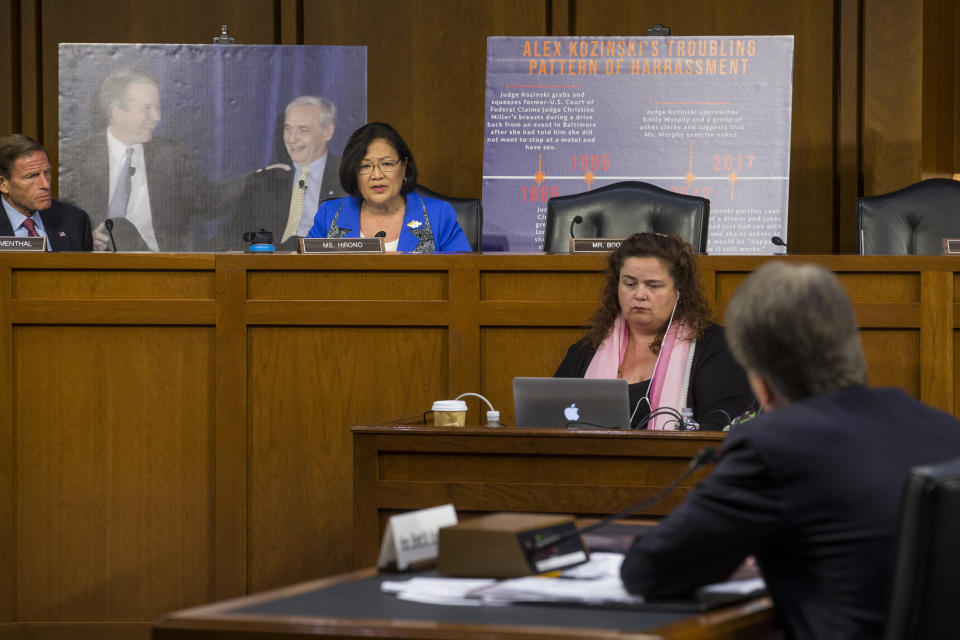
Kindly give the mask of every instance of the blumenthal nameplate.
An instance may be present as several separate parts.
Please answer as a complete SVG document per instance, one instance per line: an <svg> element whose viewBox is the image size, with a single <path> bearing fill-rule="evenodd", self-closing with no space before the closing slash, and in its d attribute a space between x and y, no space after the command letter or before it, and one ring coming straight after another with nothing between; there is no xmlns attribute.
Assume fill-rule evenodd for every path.
<svg viewBox="0 0 960 640"><path fill-rule="evenodd" d="M570 253L607 253L619 248L624 239L622 238L570 238Z"/></svg>
<svg viewBox="0 0 960 640"><path fill-rule="evenodd" d="M304 254L325 253L382 253L384 250L382 238L376 237L372 238L300 238L299 252Z"/></svg>
<svg viewBox="0 0 960 640"><path fill-rule="evenodd" d="M25 237L5 236L0 238L0 251L45 251L47 238L43 237Z"/></svg>

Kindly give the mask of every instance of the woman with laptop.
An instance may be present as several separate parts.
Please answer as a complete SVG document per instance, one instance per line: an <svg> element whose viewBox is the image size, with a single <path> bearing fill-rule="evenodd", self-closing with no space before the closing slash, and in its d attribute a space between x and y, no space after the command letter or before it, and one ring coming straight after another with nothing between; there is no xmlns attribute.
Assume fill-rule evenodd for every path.
<svg viewBox="0 0 960 640"><path fill-rule="evenodd" d="M733 359L702 290L693 247L676 236L651 233L638 233L626 239L609 257L599 308L591 321L588 333L570 348L553 377L620 378L628 381L632 426L660 430L678 429L683 409L692 408L695 419L703 429L721 429L751 406L753 399L744 371Z"/></svg>

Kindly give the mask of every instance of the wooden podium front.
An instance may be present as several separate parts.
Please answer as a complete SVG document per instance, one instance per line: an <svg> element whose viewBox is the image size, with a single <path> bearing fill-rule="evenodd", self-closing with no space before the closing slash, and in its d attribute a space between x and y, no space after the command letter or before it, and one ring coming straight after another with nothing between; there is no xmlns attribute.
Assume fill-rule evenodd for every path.
<svg viewBox="0 0 960 640"><path fill-rule="evenodd" d="M706 446L722 447L724 432L591 431L472 427L392 426L354 427L354 515L355 561L360 567L376 564L380 538L387 518L394 513L452 503L461 517L496 511L554 513L580 516L606 516L647 498L670 484L687 466L691 459ZM665 499L639 514L658 517L668 514L710 469L709 465L694 474Z"/></svg>

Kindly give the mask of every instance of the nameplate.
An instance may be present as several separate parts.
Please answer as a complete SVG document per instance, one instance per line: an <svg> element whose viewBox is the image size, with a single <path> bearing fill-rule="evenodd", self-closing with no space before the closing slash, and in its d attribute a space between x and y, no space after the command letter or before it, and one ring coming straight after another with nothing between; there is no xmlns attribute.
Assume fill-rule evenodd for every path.
<svg viewBox="0 0 960 640"><path fill-rule="evenodd" d="M380 253L384 251L382 238L376 237L374 238L301 238L299 242L299 253L307 254L320 253Z"/></svg>
<svg viewBox="0 0 960 640"><path fill-rule="evenodd" d="M457 524L457 516L453 504L446 505L395 515L389 518L381 545L377 568L385 568L395 564L397 569L402 571L414 564L435 560L438 555L438 532L440 528Z"/></svg>
<svg viewBox="0 0 960 640"><path fill-rule="evenodd" d="M47 238L43 237L25 237L5 236L0 238L0 251L46 251L46 244Z"/></svg>
<svg viewBox="0 0 960 640"><path fill-rule="evenodd" d="M942 244L942 255L960 255L960 239L943 239Z"/></svg>
<svg viewBox="0 0 960 640"><path fill-rule="evenodd" d="M622 238L570 238L570 253L607 253L619 248L624 239Z"/></svg>

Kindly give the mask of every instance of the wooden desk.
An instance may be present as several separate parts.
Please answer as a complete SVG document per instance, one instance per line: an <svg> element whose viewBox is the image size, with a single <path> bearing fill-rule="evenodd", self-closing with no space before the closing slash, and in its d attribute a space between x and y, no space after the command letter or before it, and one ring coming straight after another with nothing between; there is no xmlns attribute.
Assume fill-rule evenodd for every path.
<svg viewBox="0 0 960 640"><path fill-rule="evenodd" d="M752 640L776 627L770 599L762 598L698 615L686 615L601 609L518 605L507 607L448 607L401 602L393 596L380 593L373 569L305 583L233 600L167 614L153 625L152 637L156 640L209 640L241 637L245 640L270 640L278 637L307 639L316 637L457 640L529 640L551 638L597 640Z"/></svg>
<svg viewBox="0 0 960 640"><path fill-rule="evenodd" d="M329 554L328 549L353 546L353 426L421 412L433 401L473 390L488 396L512 424L512 377L550 375L597 305L603 255L330 256L211 254L0 254L0 633L29 633L35 638L127 638L160 613L359 568L348 554ZM960 316L960 258L912 257L802 256L787 259L818 262L837 272L854 300L873 385L898 385L916 397L957 414ZM709 256L700 259L707 296L721 314L735 287L766 258ZM626 493L604 499L612 506L631 502ZM480 420L479 405L473 402L469 420Z"/></svg>
<svg viewBox="0 0 960 640"><path fill-rule="evenodd" d="M472 513L499 511L558 513L582 516L602 516L615 513L648 497L670 484L704 446L721 447L725 434L718 432L578 431L504 428L444 428L421 426L354 427L354 502L355 560L359 566L375 564L386 517L397 512L453 503L461 518ZM666 499L639 513L648 516L662 516L670 512L697 481L709 472L709 467L697 471Z"/></svg>

